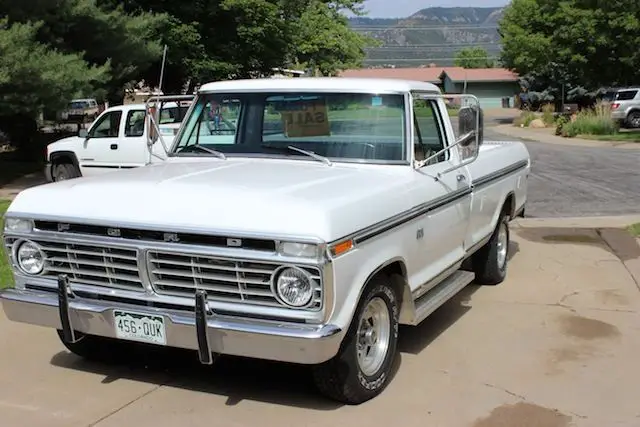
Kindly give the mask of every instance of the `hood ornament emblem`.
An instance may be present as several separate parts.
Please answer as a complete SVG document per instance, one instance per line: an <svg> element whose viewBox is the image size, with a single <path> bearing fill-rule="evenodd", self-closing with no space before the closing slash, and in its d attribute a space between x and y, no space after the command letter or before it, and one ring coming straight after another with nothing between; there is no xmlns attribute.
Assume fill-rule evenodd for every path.
<svg viewBox="0 0 640 427"><path fill-rule="evenodd" d="M164 233L164 234L163 238L165 242L171 242L175 243L180 241L180 240L177 233Z"/></svg>

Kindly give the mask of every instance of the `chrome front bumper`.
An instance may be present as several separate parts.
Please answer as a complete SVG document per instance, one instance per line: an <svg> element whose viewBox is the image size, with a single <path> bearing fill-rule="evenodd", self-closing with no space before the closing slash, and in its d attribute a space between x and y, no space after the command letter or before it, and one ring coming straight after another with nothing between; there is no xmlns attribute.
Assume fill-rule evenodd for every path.
<svg viewBox="0 0 640 427"><path fill-rule="evenodd" d="M116 338L113 310L129 310L136 313L163 316L165 320L167 346L198 350L201 362L207 364L212 363L212 354L223 354L303 364L317 364L329 360L338 352L344 333L341 328L333 325L318 325L298 324L252 319L243 319L227 316L219 316L206 308L206 294L196 294L195 312L171 310L82 298L71 295L67 284L60 280L58 293L28 290L8 289L1 292L0 297L6 316L13 321L60 329L68 341L74 341L75 331L98 336Z"/></svg>

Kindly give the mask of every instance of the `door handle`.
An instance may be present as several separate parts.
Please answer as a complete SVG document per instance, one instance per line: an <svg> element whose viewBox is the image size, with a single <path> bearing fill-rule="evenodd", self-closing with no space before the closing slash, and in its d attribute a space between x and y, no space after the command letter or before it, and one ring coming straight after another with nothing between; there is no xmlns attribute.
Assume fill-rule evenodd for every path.
<svg viewBox="0 0 640 427"><path fill-rule="evenodd" d="M116 144L111 144L110 148L112 149L110 150L116 150L118 149L118 145Z"/></svg>

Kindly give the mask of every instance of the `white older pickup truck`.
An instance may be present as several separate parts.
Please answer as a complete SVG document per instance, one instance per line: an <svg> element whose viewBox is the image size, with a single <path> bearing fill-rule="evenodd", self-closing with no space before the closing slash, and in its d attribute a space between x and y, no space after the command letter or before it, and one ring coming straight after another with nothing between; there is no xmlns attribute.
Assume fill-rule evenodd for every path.
<svg viewBox="0 0 640 427"><path fill-rule="evenodd" d="M509 221L525 209L530 159L524 144L482 142L481 112L476 99L461 111L460 137L456 138L440 90L432 84L411 81L338 78L303 78L224 81L202 85L165 162L109 174L42 185L21 192L7 210L4 237L15 275L15 288L1 292L4 310L9 319L56 329L64 345L73 353L87 358L99 358L105 343L142 343L195 350L205 365L221 355L236 355L310 365L318 389L328 397L354 405L377 396L388 384L398 341L399 325L417 325L471 282L493 286L505 280L509 255ZM235 116L234 127L220 119Z"/></svg>
<svg viewBox="0 0 640 427"><path fill-rule="evenodd" d="M167 153L157 139L149 141L151 127L148 118L149 106L154 107L156 103L148 104L133 104L121 105L108 108L93 121L88 130L82 129L77 136L72 136L53 142L47 146L45 173L47 181L52 182L65 180L83 176L91 176L116 170L133 168L164 160ZM192 96L166 96L173 101L160 103L160 112L156 118L160 133L166 143L170 143L178 129L188 106L182 105Z"/></svg>

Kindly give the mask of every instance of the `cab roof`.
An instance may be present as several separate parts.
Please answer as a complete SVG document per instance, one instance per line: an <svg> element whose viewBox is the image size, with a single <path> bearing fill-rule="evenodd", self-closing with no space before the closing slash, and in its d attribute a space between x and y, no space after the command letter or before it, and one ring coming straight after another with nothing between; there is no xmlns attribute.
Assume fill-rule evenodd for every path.
<svg viewBox="0 0 640 427"><path fill-rule="evenodd" d="M260 91L283 92L308 91L327 92L341 92L352 93L356 92L373 93L406 93L412 91L422 91L437 94L441 93L440 89L433 84L427 82L385 78L360 78L338 77L299 77L281 79L267 78L219 81L205 84L200 87L199 93L218 92L253 92Z"/></svg>

